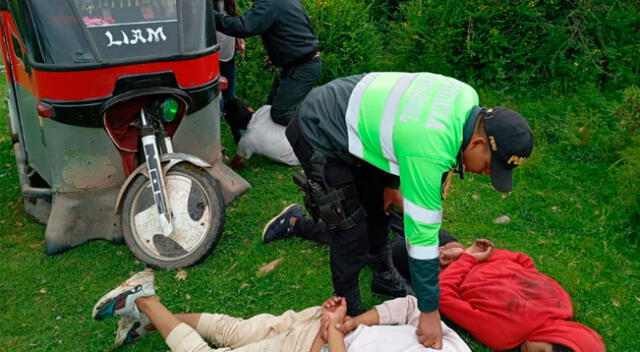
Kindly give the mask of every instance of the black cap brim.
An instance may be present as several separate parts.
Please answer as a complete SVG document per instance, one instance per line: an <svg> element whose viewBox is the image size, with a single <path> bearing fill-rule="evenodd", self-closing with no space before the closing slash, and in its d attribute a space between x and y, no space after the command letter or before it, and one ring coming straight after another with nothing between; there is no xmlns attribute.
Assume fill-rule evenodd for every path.
<svg viewBox="0 0 640 352"><path fill-rule="evenodd" d="M497 157L496 153L492 153L491 172L491 178L492 184L495 189L500 192L507 193L512 191L513 177L513 169L505 168Z"/></svg>

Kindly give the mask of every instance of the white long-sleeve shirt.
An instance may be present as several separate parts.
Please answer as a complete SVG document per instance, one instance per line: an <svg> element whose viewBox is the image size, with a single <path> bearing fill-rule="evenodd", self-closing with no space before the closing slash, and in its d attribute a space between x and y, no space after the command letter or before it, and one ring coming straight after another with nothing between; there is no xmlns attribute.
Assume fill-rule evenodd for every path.
<svg viewBox="0 0 640 352"><path fill-rule="evenodd" d="M371 326L360 325L357 329L345 336L345 345L348 352L471 352L471 350L458 334L441 321L443 336L443 350L436 350L425 347L419 343L415 332L418 324L420 312L418 308L416 297L408 296L387 301L375 307L379 316L379 325ZM324 351L328 351L326 345Z"/></svg>

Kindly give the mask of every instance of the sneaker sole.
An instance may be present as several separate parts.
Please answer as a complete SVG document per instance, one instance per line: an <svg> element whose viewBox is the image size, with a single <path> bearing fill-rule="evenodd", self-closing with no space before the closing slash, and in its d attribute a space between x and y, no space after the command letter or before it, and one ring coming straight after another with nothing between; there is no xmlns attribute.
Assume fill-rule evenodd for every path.
<svg viewBox="0 0 640 352"><path fill-rule="evenodd" d="M95 320L101 320L109 318L115 315L116 310L125 306L127 297L132 294L134 294L142 290L142 285L137 285L133 287L118 287L108 293L99 300L94 307L92 315Z"/></svg>
<svg viewBox="0 0 640 352"><path fill-rule="evenodd" d="M264 243L264 240L268 227L272 224L281 216L293 207L297 206L297 204L291 204L274 217L264 226L262 234L262 240Z"/></svg>
<svg viewBox="0 0 640 352"><path fill-rule="evenodd" d="M126 325L122 327L119 326L116 336L115 343L118 346L126 345L132 343L140 337L133 334L137 329L141 327L141 323L139 321L135 321Z"/></svg>

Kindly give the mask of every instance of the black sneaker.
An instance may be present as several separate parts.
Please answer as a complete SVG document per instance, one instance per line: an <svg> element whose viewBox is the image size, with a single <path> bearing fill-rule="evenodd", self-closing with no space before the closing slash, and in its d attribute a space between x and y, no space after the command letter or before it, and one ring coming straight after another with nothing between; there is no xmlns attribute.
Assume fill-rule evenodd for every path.
<svg viewBox="0 0 640 352"><path fill-rule="evenodd" d="M296 217L300 220L303 216L302 209L299 204L292 204L287 207L279 214L270 220L265 226L262 235L263 242L266 244L271 242L289 237L293 235L293 227L290 222L292 217Z"/></svg>

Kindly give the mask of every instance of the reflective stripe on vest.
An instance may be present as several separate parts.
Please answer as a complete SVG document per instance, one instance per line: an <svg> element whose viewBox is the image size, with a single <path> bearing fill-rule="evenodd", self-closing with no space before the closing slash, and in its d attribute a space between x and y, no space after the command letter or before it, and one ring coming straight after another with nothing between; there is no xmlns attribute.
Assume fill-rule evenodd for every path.
<svg viewBox="0 0 640 352"><path fill-rule="evenodd" d="M407 250L409 257L418 260L430 260L435 259L439 257L439 245L423 246L417 245L413 245L409 244L408 239L406 239L406 244Z"/></svg>
<svg viewBox="0 0 640 352"><path fill-rule="evenodd" d="M360 140L358 126L360 114L360 110L362 97L370 83L380 74L377 73L369 73L361 80L360 80L352 92L349 101L345 117L346 121L348 137L348 147L351 154L362 159L364 158L364 150L362 141Z"/></svg>
<svg viewBox="0 0 640 352"><path fill-rule="evenodd" d="M380 141L384 157L389 161L389 168L391 173L395 175L399 175L399 170L393 144L393 134L397 111L404 94L412 82L419 75L414 73L405 75L397 81L387 98L383 112L380 129Z"/></svg>
<svg viewBox="0 0 640 352"><path fill-rule="evenodd" d="M409 199L405 198L403 200L404 213L410 217L416 222L426 224L440 224L442 220L442 216L443 214L442 210L432 210L421 207L408 200Z"/></svg>
<svg viewBox="0 0 640 352"><path fill-rule="evenodd" d="M422 119L427 122L423 125L427 129L445 129L442 119L446 120L455 109L455 98L464 85L455 79L429 73L410 73L388 72L386 73L371 73L366 75L357 83L350 96L345 116L348 139L348 149L351 154L395 175L399 175L398 157L395 150L394 139L396 121L406 122L410 120Z"/></svg>

